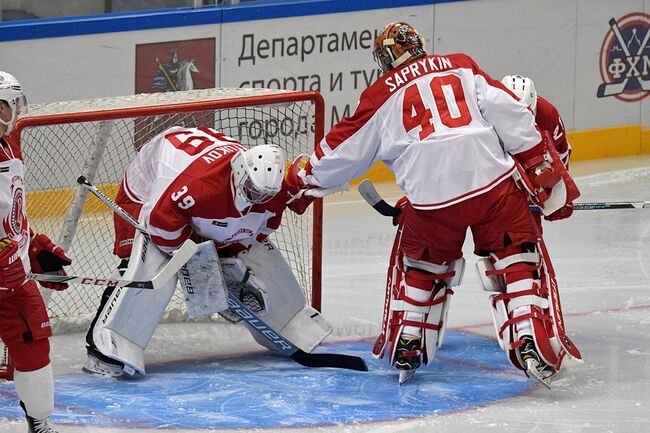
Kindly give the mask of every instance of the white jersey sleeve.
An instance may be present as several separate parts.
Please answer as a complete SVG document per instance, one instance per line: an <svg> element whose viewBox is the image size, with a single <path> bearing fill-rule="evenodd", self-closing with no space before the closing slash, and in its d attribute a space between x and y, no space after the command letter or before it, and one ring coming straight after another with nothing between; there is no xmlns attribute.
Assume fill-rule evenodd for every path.
<svg viewBox="0 0 650 433"><path fill-rule="evenodd" d="M484 193L510 177L514 169L512 155L534 147L541 141L541 136L536 129L532 113L499 83L483 73L468 55L456 54L448 56L428 56L388 72L363 92L354 115L338 122L318 145L301 175L307 184L325 188L342 184L364 173L377 160L383 160L395 174L397 184L404 190L412 205L419 209L434 209L448 206Z"/></svg>
<svg viewBox="0 0 650 433"><path fill-rule="evenodd" d="M476 87L479 107L482 115L493 126L500 138L505 151L512 155L520 153L533 147L541 141L541 135L535 126L535 117L524 102L520 101L500 83L479 70L475 77Z"/></svg>

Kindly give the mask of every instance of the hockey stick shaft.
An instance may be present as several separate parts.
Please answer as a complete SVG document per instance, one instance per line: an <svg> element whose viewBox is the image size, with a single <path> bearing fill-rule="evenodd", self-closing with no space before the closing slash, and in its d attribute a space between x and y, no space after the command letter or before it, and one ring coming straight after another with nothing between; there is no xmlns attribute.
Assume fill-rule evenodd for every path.
<svg viewBox="0 0 650 433"><path fill-rule="evenodd" d="M76 283L86 285L122 287L145 289L158 289L173 277L188 260L193 256L197 249L197 245L190 240L182 245L158 273L153 279L143 281L89 277L30 273L27 278L43 282L60 283Z"/></svg>
<svg viewBox="0 0 650 433"><path fill-rule="evenodd" d="M269 326L254 313L228 292L228 303L230 308L267 340L280 352L302 365L309 367L325 367L342 368L360 371L367 371L366 363L362 358L348 355L332 354L315 354L304 352ZM80 185L94 194L111 209L144 235L150 237L149 231L116 203L102 193L91 183L82 176L77 180ZM183 248L182 246L174 255L168 264L172 262ZM195 247L192 256L198 247L193 242L187 240L183 247L189 242ZM177 271L191 256L178 265Z"/></svg>
<svg viewBox="0 0 650 433"><path fill-rule="evenodd" d="M228 302L229 308L244 320L248 325L254 329L275 347L277 351L304 366L309 367L324 367L341 368L359 371L368 371L367 365L363 359L355 356L338 354L317 354L305 352L275 331L233 295L228 292Z"/></svg>
<svg viewBox="0 0 650 433"><path fill-rule="evenodd" d="M149 237L148 231L138 221L125 211L111 199L103 193L83 176L80 176L77 181L81 187L93 193L96 197L133 226L137 230L148 237Z"/></svg>
<svg viewBox="0 0 650 433"><path fill-rule="evenodd" d="M401 210L387 203L378 193L370 180L366 179L358 185L358 191L364 200L382 215L387 216L394 217L400 214ZM625 209L646 209L650 208L650 201L638 201L636 202L583 202L573 203L574 210L602 210ZM539 211L539 207L532 205L529 207L534 211Z"/></svg>
<svg viewBox="0 0 650 433"><path fill-rule="evenodd" d="M196 253L198 246L192 240L186 240L176 252L172 255L170 259L153 279L149 281L131 281L123 286L130 287L148 289L155 289L160 287L173 278L183 265ZM110 198L104 194L84 177L84 176L80 176L77 181L81 186L89 191L93 194L112 210L123 218L146 237L150 238L148 231L135 219ZM90 284L85 277L76 277L83 279L79 281L82 284ZM47 276L48 278L56 276Z"/></svg>
<svg viewBox="0 0 650 433"><path fill-rule="evenodd" d="M27 278L43 282L58 283L77 283L87 285L91 285L107 287L135 287L145 289L153 289L153 281L136 281L116 279L105 279L90 277L59 275L28 273Z"/></svg>

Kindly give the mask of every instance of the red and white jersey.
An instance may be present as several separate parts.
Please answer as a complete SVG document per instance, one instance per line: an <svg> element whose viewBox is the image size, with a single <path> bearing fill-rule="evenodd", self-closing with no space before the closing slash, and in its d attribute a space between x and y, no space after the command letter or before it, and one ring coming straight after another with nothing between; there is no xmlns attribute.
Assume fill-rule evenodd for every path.
<svg viewBox="0 0 650 433"><path fill-rule="evenodd" d="M431 55L414 61L385 74L364 91L354 114L335 125L318 146L301 175L307 184L322 187L339 185L363 174L378 160L384 161L394 173L398 184L405 192L413 207L419 209L432 209L445 207L484 193L512 175L514 162L511 156L529 149L541 142L541 135L535 126L534 118L530 110L501 84L484 73L468 55L455 54L445 56Z"/></svg>
<svg viewBox="0 0 650 433"><path fill-rule="evenodd" d="M31 269L28 253L30 236L26 210L25 182L24 181L25 169L22 159L22 155L19 145L6 136L0 136L0 219L1 223L0 232L0 238L8 238L13 240L17 243L25 272L29 273Z"/></svg>
<svg viewBox="0 0 650 433"><path fill-rule="evenodd" d="M547 131L553 139L555 146L564 165L568 167L571 149L571 145L567 142L565 127L557 109L550 102L543 98L538 96L537 101L537 107L535 120L540 130Z"/></svg>
<svg viewBox="0 0 650 433"><path fill-rule="evenodd" d="M140 218L145 218L154 243L167 253L171 253L194 233L204 238L213 240L219 248L235 243L248 243L256 239L261 241L279 227L285 206L285 194L278 194L268 202L247 208L237 203L230 162L237 152L246 149L235 140L209 128L189 128L173 127L159 135L142 147L137 156L128 168L123 181L124 190L132 201L143 204Z"/></svg>

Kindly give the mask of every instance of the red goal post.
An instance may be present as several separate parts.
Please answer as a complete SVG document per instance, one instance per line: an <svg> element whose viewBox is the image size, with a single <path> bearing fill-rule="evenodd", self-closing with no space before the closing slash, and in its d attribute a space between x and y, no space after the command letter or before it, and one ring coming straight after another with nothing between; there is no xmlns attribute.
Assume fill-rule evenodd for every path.
<svg viewBox="0 0 650 433"><path fill-rule="evenodd" d="M121 97L54 103L31 106L28 115L19 119L14 134L20 141L26 166L27 202L28 215L34 231L46 233L74 259L68 274L103 277L112 276L119 260L111 255L113 237L112 214L108 208L76 186L76 179L82 174L108 195L114 197L125 169L139 148L155 135L172 126L178 125L190 127L205 126L219 130L248 146L266 143L277 144L284 148L289 162L300 154L310 154L324 133L324 100L318 92L293 92L265 89L230 89L222 88L136 95ZM317 200L304 216L298 216L289 211L284 213L282 227L270 237L286 258L312 305L321 310L322 200ZM78 285L61 292L44 291L55 332L87 329L99 303L101 289ZM182 297L178 289L166 312L166 320L176 321L185 318Z"/></svg>

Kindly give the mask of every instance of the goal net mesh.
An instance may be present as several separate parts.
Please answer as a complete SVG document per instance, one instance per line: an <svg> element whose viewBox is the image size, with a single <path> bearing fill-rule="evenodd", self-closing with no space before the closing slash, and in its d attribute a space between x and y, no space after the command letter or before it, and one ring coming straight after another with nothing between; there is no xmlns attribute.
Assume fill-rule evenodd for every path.
<svg viewBox="0 0 650 433"><path fill-rule="evenodd" d="M287 92L262 89L209 89L192 91L134 95L127 97L48 104L30 107L29 115L20 119L17 126L26 167L27 210L33 232L47 234L56 243L64 248L74 262L67 270L70 275L94 277L114 277L119 260L113 255L113 214L106 206L77 186L76 179L83 175L111 198L115 197L122 175L140 147L157 134L172 126L210 127L222 132L248 147L271 142L284 148L289 162L301 154L310 154L322 129L322 112L319 96L313 92ZM284 215L282 227L270 237L289 263L308 299L317 307L320 299L320 202L300 217L287 210ZM68 290L60 292L44 291L54 331L62 332L86 329L99 306L102 287L72 284ZM183 298L179 288L166 310L165 320L184 320L186 316Z"/></svg>

